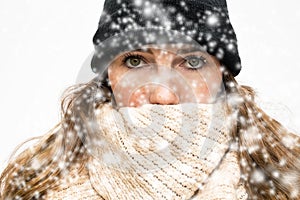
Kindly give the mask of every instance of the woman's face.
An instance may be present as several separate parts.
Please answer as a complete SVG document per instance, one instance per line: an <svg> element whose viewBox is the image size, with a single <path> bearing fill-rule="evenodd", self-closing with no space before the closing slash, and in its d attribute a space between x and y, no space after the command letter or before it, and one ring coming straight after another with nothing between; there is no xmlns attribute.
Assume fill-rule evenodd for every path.
<svg viewBox="0 0 300 200"><path fill-rule="evenodd" d="M200 50L200 48L196 48L190 45L169 45L147 45L140 49L120 54L113 60L108 69L108 76L117 106L122 107L138 107L144 104L158 104L165 105L185 103L209 103L214 100L221 87L222 81L222 74L220 64L217 59L207 53Z"/></svg>

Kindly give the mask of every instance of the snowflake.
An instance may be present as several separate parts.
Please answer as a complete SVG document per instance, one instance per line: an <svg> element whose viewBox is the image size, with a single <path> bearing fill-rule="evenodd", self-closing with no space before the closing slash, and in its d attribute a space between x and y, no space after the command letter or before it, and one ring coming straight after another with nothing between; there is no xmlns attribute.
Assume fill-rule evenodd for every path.
<svg viewBox="0 0 300 200"><path fill-rule="evenodd" d="M217 26L219 23L219 18L215 15L210 15L207 19L207 24L210 26Z"/></svg>
<svg viewBox="0 0 300 200"><path fill-rule="evenodd" d="M62 161L60 162L59 162L58 166L60 169L64 169L66 165L66 163Z"/></svg>
<svg viewBox="0 0 300 200"><path fill-rule="evenodd" d="M143 11L145 16L148 17L150 17L153 11L151 7L145 7Z"/></svg>
<svg viewBox="0 0 300 200"><path fill-rule="evenodd" d="M259 150L261 148L257 145L253 145L249 147L248 146L248 150L249 154L251 154Z"/></svg>
<svg viewBox="0 0 300 200"><path fill-rule="evenodd" d="M220 48L219 48L217 52L216 56L218 59L222 59L224 56L224 50Z"/></svg>
<svg viewBox="0 0 300 200"><path fill-rule="evenodd" d="M39 160L35 158L35 159L32 160L31 166L33 170L38 170L41 166L41 164Z"/></svg>
<svg viewBox="0 0 300 200"><path fill-rule="evenodd" d="M214 48L217 44L217 42L216 41L212 41L208 43L209 47L210 47Z"/></svg>
<svg viewBox="0 0 300 200"><path fill-rule="evenodd" d="M265 176L264 174L261 170L257 169L256 169L252 172L251 177L251 181L255 182L256 183L261 183L265 180Z"/></svg>
<svg viewBox="0 0 300 200"><path fill-rule="evenodd" d="M213 37L211 33L207 33L205 36L207 41L210 41Z"/></svg>
<svg viewBox="0 0 300 200"><path fill-rule="evenodd" d="M230 42L227 46L227 48L229 51L233 51L235 48L233 44L231 43Z"/></svg>
<svg viewBox="0 0 300 200"><path fill-rule="evenodd" d="M282 158L279 163L280 166L285 166L286 164L286 160Z"/></svg>
<svg viewBox="0 0 300 200"><path fill-rule="evenodd" d="M140 6L142 5L142 0L135 0L134 3L135 5L139 7Z"/></svg>
<svg viewBox="0 0 300 200"><path fill-rule="evenodd" d="M296 139L290 136L285 136L284 138L283 136L282 142L285 146L291 148L291 149L295 147L297 143Z"/></svg>
<svg viewBox="0 0 300 200"><path fill-rule="evenodd" d="M184 18L181 14L177 14L176 19L177 20L179 24L183 24L184 22Z"/></svg>

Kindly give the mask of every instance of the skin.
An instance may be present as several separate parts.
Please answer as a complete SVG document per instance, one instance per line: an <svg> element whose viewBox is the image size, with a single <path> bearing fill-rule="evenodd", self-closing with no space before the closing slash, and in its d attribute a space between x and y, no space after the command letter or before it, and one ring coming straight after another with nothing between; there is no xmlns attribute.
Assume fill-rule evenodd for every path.
<svg viewBox="0 0 300 200"><path fill-rule="evenodd" d="M143 46L142 51L130 51L131 57L123 57L129 54L126 52L120 54L112 61L108 69L108 76L117 106L122 107L137 107L148 104L173 105L183 103L211 103L216 96L222 83L222 74L219 61L214 57L205 52L197 50L182 52L192 47L189 45L174 45L168 44L166 45L147 45Z"/></svg>

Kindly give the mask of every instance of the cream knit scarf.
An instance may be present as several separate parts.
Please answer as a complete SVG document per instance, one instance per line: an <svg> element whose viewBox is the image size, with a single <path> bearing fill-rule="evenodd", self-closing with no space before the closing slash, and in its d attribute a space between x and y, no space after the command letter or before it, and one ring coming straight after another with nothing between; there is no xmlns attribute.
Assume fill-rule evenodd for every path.
<svg viewBox="0 0 300 200"><path fill-rule="evenodd" d="M89 163L90 180L94 189L105 199L192 199L246 199L247 195L243 186L239 184L240 174L238 159L235 151L229 148L232 138L226 121L226 113L222 104L191 104L169 105L145 105L139 108L121 108L117 110L106 104L96 111L97 119L101 132L89 137L93 143L91 147L93 156Z"/></svg>

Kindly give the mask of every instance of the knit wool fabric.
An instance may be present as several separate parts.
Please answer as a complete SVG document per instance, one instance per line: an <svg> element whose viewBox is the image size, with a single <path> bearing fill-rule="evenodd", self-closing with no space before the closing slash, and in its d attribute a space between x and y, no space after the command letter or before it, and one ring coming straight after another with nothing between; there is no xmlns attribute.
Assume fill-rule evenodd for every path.
<svg viewBox="0 0 300 200"><path fill-rule="evenodd" d="M226 114L222 103L216 104L192 104L170 105L145 105L139 108L122 108L118 110L113 109L107 104L97 111L97 119L102 129L100 136L101 144L96 142L94 157L90 166L90 174L93 187L105 199L130 199L134 197L140 199L189 199L200 190L209 182L208 178L219 165L229 147L231 136L226 123ZM225 199L232 199L237 196L235 190L239 181L239 166L234 156L230 156L224 160L229 166L224 167L226 174L229 180L215 182L224 186L223 183L230 184L230 187L224 187L222 194L211 190L212 198L229 196ZM206 187L212 187L210 182ZM227 189L231 187L231 191Z"/></svg>
<svg viewBox="0 0 300 200"><path fill-rule="evenodd" d="M63 194L70 194L80 198L84 195L91 195L91 199L201 199L248 199L244 187L240 183L240 173L237 155L234 149L229 148L231 137L230 132L225 120L226 114L221 104L192 104L170 105L146 105L139 108L122 108L118 110L114 109L108 103L97 110L97 119L102 131L91 138L94 143L90 146L92 155L88 166L89 179L86 174L78 180L78 187L76 181L58 192L59 198L51 195L51 199L62 199ZM76 190L81 192L76 196Z"/></svg>

